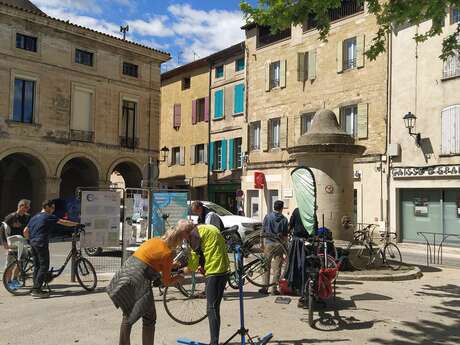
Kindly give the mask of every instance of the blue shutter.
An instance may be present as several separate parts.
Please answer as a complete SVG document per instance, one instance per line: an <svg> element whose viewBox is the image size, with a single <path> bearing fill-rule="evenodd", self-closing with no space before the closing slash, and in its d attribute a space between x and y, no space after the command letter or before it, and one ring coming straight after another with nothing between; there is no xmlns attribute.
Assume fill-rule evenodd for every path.
<svg viewBox="0 0 460 345"><path fill-rule="evenodd" d="M234 86L234 114L244 113L244 93L245 89L244 84L239 84Z"/></svg>
<svg viewBox="0 0 460 345"><path fill-rule="evenodd" d="M209 168L211 171L214 170L214 142L210 142L209 163Z"/></svg>
<svg viewBox="0 0 460 345"><path fill-rule="evenodd" d="M235 142L234 138L233 138L229 140L229 170L231 170L235 168L234 159L234 146Z"/></svg>
<svg viewBox="0 0 460 345"><path fill-rule="evenodd" d="M223 117L223 90L218 90L219 91L216 91L214 97L215 95L214 114L214 118L218 119Z"/></svg>
<svg viewBox="0 0 460 345"><path fill-rule="evenodd" d="M227 140L223 140L221 141L222 149L222 169L224 172L227 168Z"/></svg>

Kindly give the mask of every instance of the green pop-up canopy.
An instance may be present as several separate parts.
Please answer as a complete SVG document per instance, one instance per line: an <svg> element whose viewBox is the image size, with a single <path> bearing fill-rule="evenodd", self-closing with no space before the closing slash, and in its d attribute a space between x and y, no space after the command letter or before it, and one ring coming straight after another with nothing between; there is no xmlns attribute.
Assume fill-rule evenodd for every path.
<svg viewBox="0 0 460 345"><path fill-rule="evenodd" d="M297 202L302 223L309 234L313 235L318 226L317 223L316 211L317 207L316 202L316 182L313 173L310 168L304 167L299 167L291 172L291 176L293 184L295 197Z"/></svg>

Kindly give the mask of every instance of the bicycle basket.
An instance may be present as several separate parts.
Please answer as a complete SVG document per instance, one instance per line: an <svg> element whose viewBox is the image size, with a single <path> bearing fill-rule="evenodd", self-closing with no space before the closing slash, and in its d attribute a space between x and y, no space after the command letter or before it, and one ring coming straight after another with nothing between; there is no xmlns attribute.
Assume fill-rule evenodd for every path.
<svg viewBox="0 0 460 345"><path fill-rule="evenodd" d="M337 275L338 271L336 268L321 268L319 272L318 281L318 294L321 299L326 299L332 296L333 290L332 284Z"/></svg>

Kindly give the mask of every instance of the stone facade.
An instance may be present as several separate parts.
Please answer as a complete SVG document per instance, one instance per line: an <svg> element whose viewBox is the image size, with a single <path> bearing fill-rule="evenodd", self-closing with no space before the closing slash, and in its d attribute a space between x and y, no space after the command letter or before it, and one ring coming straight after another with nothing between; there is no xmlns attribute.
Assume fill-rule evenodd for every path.
<svg viewBox="0 0 460 345"><path fill-rule="evenodd" d="M207 60L202 59L162 74L161 81L161 124L160 147L167 147L169 151L164 162L160 162L160 185L165 188L184 189L190 188L192 199L206 199L208 179L208 164L209 118L209 69Z"/></svg>
<svg viewBox="0 0 460 345"><path fill-rule="evenodd" d="M37 13L27 11L7 5L0 5L0 105L0 210L3 214L14 209L18 198L26 197L33 200L33 210L38 210L39 204L46 198L68 198L74 196L76 186L109 186L111 173L116 170L124 177L127 187L140 187L143 166L147 163L149 156L157 157L159 150L160 64L169 59L169 54L125 41ZM124 75L123 65L127 62L137 66L137 77ZM91 64L77 63L78 48L91 58ZM130 114L124 107L127 102L135 108ZM82 112L87 116L86 122L79 117ZM33 114L28 109L33 106ZM29 45L23 46L26 39Z"/></svg>
<svg viewBox="0 0 460 345"><path fill-rule="evenodd" d="M354 135L358 144L368 147L363 157L355 160L354 169L356 173L355 186L357 203L355 221L368 223L384 219L384 211L381 207L386 201L383 170L379 169L385 153L387 101L387 58L385 54L380 56L374 61L369 61L363 54L377 29L376 20L366 9L332 23L328 42L320 42L317 30L303 30L302 26L292 27L290 36L281 34L271 42L263 28L252 25L246 26L246 47L248 51L247 69L248 111L248 147L249 156L246 172L242 179L242 188L246 194L246 215L262 218L271 208L274 200L283 199L289 214L296 206L290 180L290 172L296 165L287 152L288 148L293 147L302 133L302 124L317 111L326 108L335 112L342 127ZM266 183L263 190L253 189L254 171L264 171ZM366 198L370 198L373 202L365 203ZM356 119L350 124L349 118ZM276 138L271 134L277 131ZM260 134L256 134L257 126Z"/></svg>

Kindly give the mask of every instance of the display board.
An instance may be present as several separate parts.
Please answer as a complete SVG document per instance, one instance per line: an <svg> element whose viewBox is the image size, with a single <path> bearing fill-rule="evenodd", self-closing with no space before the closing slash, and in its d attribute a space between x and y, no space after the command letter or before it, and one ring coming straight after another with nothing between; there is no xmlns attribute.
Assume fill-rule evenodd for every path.
<svg viewBox="0 0 460 345"><path fill-rule="evenodd" d="M85 248L90 247L110 247L119 245L120 235L120 192L116 191L81 191L81 221L85 226L85 231L81 237L81 247Z"/></svg>
<svg viewBox="0 0 460 345"><path fill-rule="evenodd" d="M175 226L180 219L187 219L188 215L188 206L187 202L189 194L188 191L154 191L152 194L152 216L151 223L152 229L151 229L153 237L158 236L162 236L168 228Z"/></svg>

